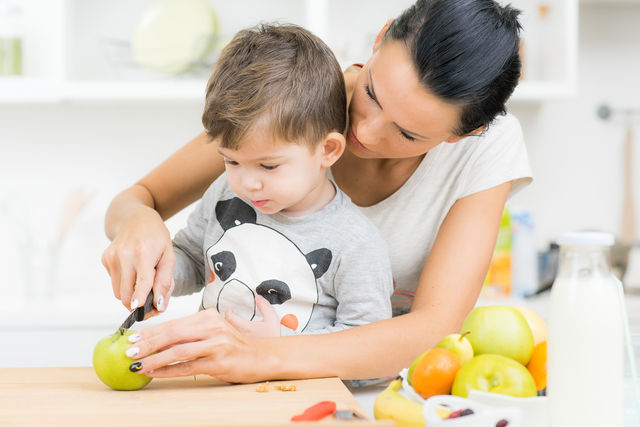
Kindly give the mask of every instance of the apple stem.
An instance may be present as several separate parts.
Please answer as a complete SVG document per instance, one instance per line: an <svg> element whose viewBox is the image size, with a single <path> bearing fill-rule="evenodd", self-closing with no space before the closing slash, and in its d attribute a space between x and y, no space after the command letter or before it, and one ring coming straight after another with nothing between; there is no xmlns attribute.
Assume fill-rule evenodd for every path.
<svg viewBox="0 0 640 427"><path fill-rule="evenodd" d="M120 337L120 336L124 335L125 329L123 328L118 328L118 329L114 335L111 341L114 342L116 342Z"/></svg>
<svg viewBox="0 0 640 427"><path fill-rule="evenodd" d="M465 331L464 334L463 332L459 338L459 342L461 342L463 338L467 335L471 333L471 331Z"/></svg>

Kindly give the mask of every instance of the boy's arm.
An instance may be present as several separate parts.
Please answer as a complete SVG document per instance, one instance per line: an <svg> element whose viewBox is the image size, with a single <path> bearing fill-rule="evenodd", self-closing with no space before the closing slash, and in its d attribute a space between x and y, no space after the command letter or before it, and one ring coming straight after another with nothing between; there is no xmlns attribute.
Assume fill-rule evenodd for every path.
<svg viewBox="0 0 640 427"><path fill-rule="evenodd" d="M173 245L176 258L176 263L173 276L175 283L172 296L188 295L200 291L205 285L205 266L203 248L209 220L216 200L216 182L205 192L202 199L188 218L186 227L179 231L173 239Z"/></svg>

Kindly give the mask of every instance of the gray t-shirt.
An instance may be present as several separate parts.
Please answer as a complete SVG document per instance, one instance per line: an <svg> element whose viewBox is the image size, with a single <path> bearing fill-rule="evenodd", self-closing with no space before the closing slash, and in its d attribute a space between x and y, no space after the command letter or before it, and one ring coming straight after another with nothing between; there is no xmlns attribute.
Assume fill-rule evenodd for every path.
<svg viewBox="0 0 640 427"><path fill-rule="evenodd" d="M187 227L178 232L173 241L177 259L174 271L175 287L172 295L187 295L204 289L201 309L216 308L223 315L228 307L243 318L254 320L262 320L254 300L257 292L269 300L281 320L282 334L299 333L327 333L391 317L390 297L393 291L391 269L386 246L377 229L339 188L334 199L320 211L301 217L289 217L280 213L269 215L261 213L235 195L223 173L209 188L188 219Z"/></svg>

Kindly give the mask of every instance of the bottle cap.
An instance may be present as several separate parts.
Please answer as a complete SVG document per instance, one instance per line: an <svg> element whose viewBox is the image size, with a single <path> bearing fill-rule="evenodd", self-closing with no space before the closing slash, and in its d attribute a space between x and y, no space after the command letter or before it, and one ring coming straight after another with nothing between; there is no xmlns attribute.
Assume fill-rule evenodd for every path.
<svg viewBox="0 0 640 427"><path fill-rule="evenodd" d="M556 241L558 245L563 246L612 246L615 240L613 234L605 232L568 232L560 235Z"/></svg>

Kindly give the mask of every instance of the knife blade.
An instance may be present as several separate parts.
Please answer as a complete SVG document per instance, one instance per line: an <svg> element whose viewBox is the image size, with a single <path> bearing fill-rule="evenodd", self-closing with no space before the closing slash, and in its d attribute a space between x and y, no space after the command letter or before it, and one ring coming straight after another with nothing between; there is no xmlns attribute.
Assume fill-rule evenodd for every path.
<svg viewBox="0 0 640 427"><path fill-rule="evenodd" d="M136 321L140 321L144 320L145 315L150 312L154 308L153 303L154 297L153 290L150 291L143 306L141 306L132 311L118 329L118 333L122 334L132 326Z"/></svg>

